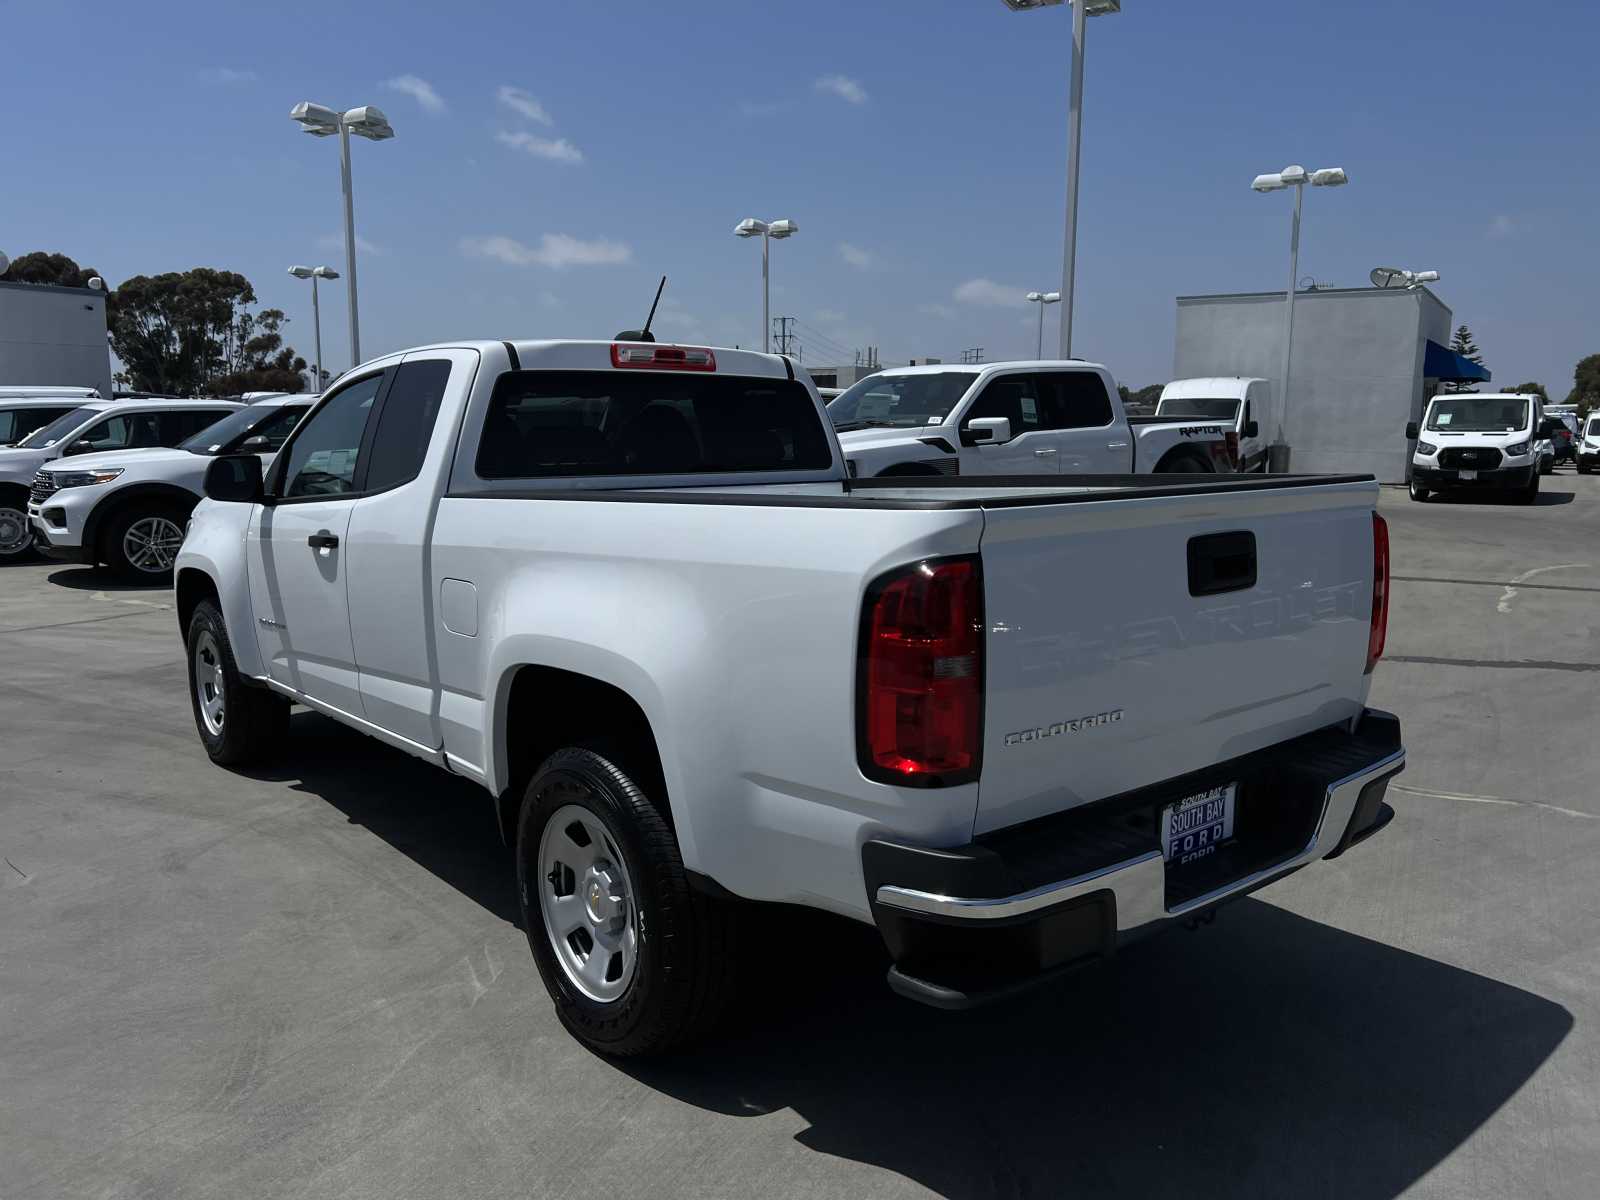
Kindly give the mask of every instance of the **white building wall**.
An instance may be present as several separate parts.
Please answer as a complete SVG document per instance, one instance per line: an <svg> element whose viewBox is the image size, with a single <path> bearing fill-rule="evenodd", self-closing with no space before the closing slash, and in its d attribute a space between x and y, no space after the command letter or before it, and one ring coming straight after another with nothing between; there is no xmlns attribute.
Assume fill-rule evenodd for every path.
<svg viewBox="0 0 1600 1200"><path fill-rule="evenodd" d="M0 282L0 385L40 385L96 387L105 398L113 395L104 293L87 289Z"/></svg>

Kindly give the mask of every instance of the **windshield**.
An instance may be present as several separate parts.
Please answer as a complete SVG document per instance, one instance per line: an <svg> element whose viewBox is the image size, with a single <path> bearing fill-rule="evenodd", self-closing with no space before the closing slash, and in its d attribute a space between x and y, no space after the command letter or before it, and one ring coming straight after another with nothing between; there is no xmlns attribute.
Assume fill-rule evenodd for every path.
<svg viewBox="0 0 1600 1200"><path fill-rule="evenodd" d="M1213 420L1231 421L1237 417L1241 401L1236 398L1184 397L1174 397L1161 399L1157 407L1157 416L1189 416Z"/></svg>
<svg viewBox="0 0 1600 1200"><path fill-rule="evenodd" d="M857 383L827 405L827 413L838 431L874 427L911 427L942 423L976 378L976 372L950 371L946 372L872 376Z"/></svg>
<svg viewBox="0 0 1600 1200"><path fill-rule="evenodd" d="M89 408L77 408L67 413L58 419L39 429L18 443L18 448L36 449L51 447L91 418L100 410Z"/></svg>
<svg viewBox="0 0 1600 1200"><path fill-rule="evenodd" d="M1514 432L1526 428L1528 421L1527 400L1511 397L1462 396L1464 397L1434 400L1426 428L1431 431L1446 432Z"/></svg>
<svg viewBox="0 0 1600 1200"><path fill-rule="evenodd" d="M279 449L299 419L310 408L308 404L252 406L231 413L201 430L179 444L178 448L197 454L214 456L237 449L240 442L251 436L263 436L267 442L261 452L274 452Z"/></svg>
<svg viewBox="0 0 1600 1200"><path fill-rule="evenodd" d="M1591 417L1588 424L1587 431L1587 437L1594 439L1600 439L1600 417Z"/></svg>

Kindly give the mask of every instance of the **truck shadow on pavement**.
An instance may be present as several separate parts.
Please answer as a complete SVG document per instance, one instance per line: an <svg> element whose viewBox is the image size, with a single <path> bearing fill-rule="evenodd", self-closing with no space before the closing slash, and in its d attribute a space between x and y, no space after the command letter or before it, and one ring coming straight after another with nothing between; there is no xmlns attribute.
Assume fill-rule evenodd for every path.
<svg viewBox="0 0 1600 1200"><path fill-rule="evenodd" d="M1443 1161L1530 1080L1575 1024L1566 1008L1524 990L1292 914L1260 899L1244 899L1222 910L1215 925L1192 935L1179 930L1126 948L1114 960L1006 1005L956 1015L923 1008L888 992L883 945L873 930L840 918L784 906L751 910L751 961L730 1023L715 1038L669 1058L603 1064L662 1094L718 1115L755 1117L789 1108L809 1124L796 1139L810 1150L892 1171L947 1197L1172 1196L1393 1198ZM293 749L270 776L329 803L490 912L519 925L511 865L483 791L308 712L293 719Z"/></svg>

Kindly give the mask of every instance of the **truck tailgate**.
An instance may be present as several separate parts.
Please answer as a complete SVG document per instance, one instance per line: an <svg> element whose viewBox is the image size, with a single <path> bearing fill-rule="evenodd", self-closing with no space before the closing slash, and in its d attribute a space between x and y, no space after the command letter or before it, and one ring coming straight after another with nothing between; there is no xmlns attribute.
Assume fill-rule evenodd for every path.
<svg viewBox="0 0 1600 1200"><path fill-rule="evenodd" d="M1342 482L1213 494L986 505L982 545L987 658L983 756L975 835L1161 781L1358 715L1364 706L1369 680L1365 670L1371 600L1375 483ZM1213 594L1192 594L1190 555L1200 564L1194 589L1204 593L1214 569ZM1254 544L1255 583L1242 574L1251 536Z"/></svg>

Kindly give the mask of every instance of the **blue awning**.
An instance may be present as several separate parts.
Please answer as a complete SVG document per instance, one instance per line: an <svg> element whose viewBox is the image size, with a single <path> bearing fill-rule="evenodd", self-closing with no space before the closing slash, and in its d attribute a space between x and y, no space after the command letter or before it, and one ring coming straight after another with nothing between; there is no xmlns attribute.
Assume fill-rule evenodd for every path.
<svg viewBox="0 0 1600 1200"><path fill-rule="evenodd" d="M1428 340L1426 346L1424 376L1442 381L1459 382L1489 382L1492 378L1492 372L1444 346Z"/></svg>

